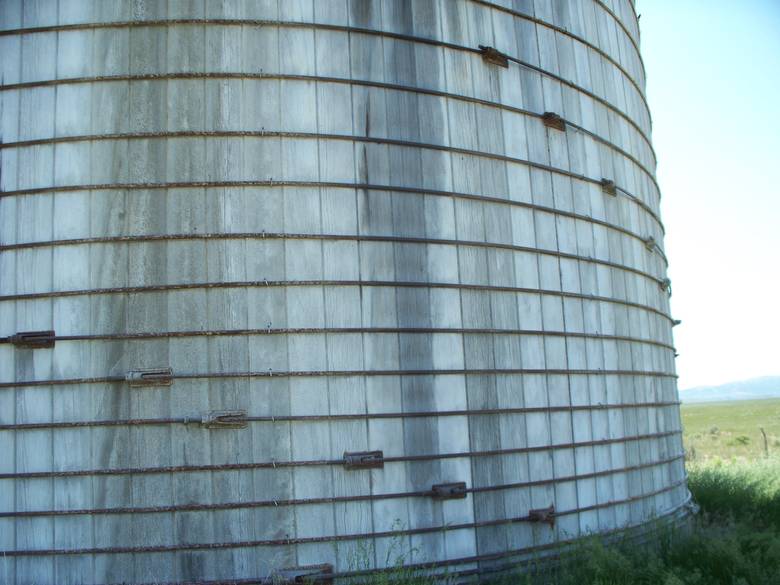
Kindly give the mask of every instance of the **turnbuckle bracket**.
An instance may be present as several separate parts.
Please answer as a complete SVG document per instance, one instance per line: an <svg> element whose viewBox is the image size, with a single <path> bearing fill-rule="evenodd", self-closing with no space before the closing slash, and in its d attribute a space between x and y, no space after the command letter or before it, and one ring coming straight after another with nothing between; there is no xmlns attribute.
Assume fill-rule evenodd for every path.
<svg viewBox="0 0 780 585"><path fill-rule="evenodd" d="M528 518L531 523L544 523L554 526L555 520L555 509L553 504L550 507L541 509L533 509L529 511Z"/></svg>
<svg viewBox="0 0 780 585"><path fill-rule="evenodd" d="M201 422L204 427L208 428L235 429L246 428L248 424L246 411L242 410L225 410L223 411L212 411L203 415Z"/></svg>
<svg viewBox="0 0 780 585"><path fill-rule="evenodd" d="M508 56L505 54L492 47L488 46L479 45L479 47L483 60L488 63L500 66L504 68L508 68L509 64Z"/></svg>
<svg viewBox="0 0 780 585"><path fill-rule="evenodd" d="M272 584L280 583L287 584L301 584L308 583L333 584L333 566L330 564L322 564L297 567L275 571L270 575L265 582Z"/></svg>
<svg viewBox="0 0 780 585"><path fill-rule="evenodd" d="M55 331L51 330L47 331L41 331L19 332L14 335L8 337L8 341L16 347L26 349L35 349L52 348L55 344Z"/></svg>
<svg viewBox="0 0 780 585"><path fill-rule="evenodd" d="M432 486L431 495L434 499L442 500L449 499L462 499L467 497L467 486L465 482L454 482L452 483L437 484Z"/></svg>
<svg viewBox="0 0 780 585"><path fill-rule="evenodd" d="M602 178L601 183L602 191L607 194L613 196L617 196L617 188L615 183L613 180Z"/></svg>
<svg viewBox="0 0 780 585"><path fill-rule="evenodd" d="M544 125L549 128L561 131L566 131L566 124L564 119L559 115L553 112L545 112L542 116L542 120Z"/></svg>
<svg viewBox="0 0 780 585"><path fill-rule="evenodd" d="M356 452L344 452L344 464L345 468L350 470L359 469L369 469L384 468L384 460L383 451L377 450L378 451Z"/></svg>
<svg viewBox="0 0 780 585"><path fill-rule="evenodd" d="M127 372L125 379L130 387L171 386L173 381L173 370L169 367L163 367L159 368L153 368L134 370Z"/></svg>

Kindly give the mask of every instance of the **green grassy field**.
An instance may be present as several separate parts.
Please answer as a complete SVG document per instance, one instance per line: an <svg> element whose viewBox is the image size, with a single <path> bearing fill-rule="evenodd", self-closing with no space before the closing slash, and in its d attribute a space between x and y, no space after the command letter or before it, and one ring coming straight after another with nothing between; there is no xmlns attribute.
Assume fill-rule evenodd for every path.
<svg viewBox="0 0 780 585"><path fill-rule="evenodd" d="M684 443L689 462L706 462L710 460L753 460L764 456L764 442L760 429L763 428L767 436L767 447L770 455L780 455L780 399L688 404L684 404L681 409L684 429Z"/></svg>

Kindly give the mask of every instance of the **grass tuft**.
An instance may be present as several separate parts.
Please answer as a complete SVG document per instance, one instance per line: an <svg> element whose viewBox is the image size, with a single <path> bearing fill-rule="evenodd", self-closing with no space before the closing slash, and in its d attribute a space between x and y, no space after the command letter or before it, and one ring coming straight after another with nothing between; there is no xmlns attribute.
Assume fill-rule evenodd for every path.
<svg viewBox="0 0 780 585"><path fill-rule="evenodd" d="M714 520L728 520L736 523L745 522L762 527L771 526L780 527L780 458L767 460L726 463L719 461L705 465L689 465L689 487L705 515L712 516Z"/></svg>
<svg viewBox="0 0 780 585"><path fill-rule="evenodd" d="M780 458L753 462L725 463L721 461L689 468L689 487L702 512L695 520L691 531L683 534L662 534L657 547L639 547L626 543L607 547L595 540L585 543L577 557L579 561L571 563L543 583L561 585L780 585Z"/></svg>

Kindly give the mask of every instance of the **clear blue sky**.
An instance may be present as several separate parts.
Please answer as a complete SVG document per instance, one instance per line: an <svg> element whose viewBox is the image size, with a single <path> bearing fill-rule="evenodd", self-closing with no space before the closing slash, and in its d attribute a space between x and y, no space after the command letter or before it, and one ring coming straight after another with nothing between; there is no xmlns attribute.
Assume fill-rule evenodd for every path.
<svg viewBox="0 0 780 585"><path fill-rule="evenodd" d="M665 240L673 285L672 312L684 322L675 329L675 342L680 356L677 361L680 389L780 373L780 0L637 0L637 10L641 15L642 49L648 77L648 94L654 122L653 142L659 157L658 176L662 191L662 211L667 233Z"/></svg>

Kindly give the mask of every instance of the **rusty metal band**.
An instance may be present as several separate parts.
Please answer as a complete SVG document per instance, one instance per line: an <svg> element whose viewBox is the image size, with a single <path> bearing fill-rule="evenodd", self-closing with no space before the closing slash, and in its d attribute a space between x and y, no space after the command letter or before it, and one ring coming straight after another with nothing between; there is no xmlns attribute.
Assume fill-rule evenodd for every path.
<svg viewBox="0 0 780 585"><path fill-rule="evenodd" d="M266 469L331 466L340 466L344 464L344 459L322 459L320 460L254 462L150 467L116 468L0 473L0 479L12 479L19 480L100 476L120 476L213 471L217 472ZM663 439L683 434L681 430L674 430L615 438L534 446L476 451L415 455L387 456L382 460L386 463L432 461L463 458L488 457L545 452L563 449L575 449L626 443L647 440Z"/></svg>
<svg viewBox="0 0 780 585"><path fill-rule="evenodd" d="M643 68L645 72L645 66L643 62L639 45L639 39L635 38L631 31L627 27L623 20L602 0L594 0L595 3L603 8L605 12L611 16L617 24L625 33L629 40L633 45L639 58ZM639 28L634 5L634 0L629 0L637 27L637 30Z"/></svg>
<svg viewBox="0 0 780 585"><path fill-rule="evenodd" d="M645 92L640 82L633 77L619 61L597 45L563 27L499 4L488 0L469 0L473 3L485 6L495 10L552 30L557 33L570 38L593 50L607 60L624 74L640 94L644 97ZM630 35L628 35L634 46L636 55L642 68L642 75L645 76L644 64L641 59L641 54L639 48L633 42Z"/></svg>
<svg viewBox="0 0 780 585"><path fill-rule="evenodd" d="M582 536L559 540L545 544L493 553L487 553L464 557L424 563L404 564L404 570L415 571L427 571L459 565L494 561L523 556L528 560L536 562L541 559L551 558L549 554L539 557L539 553L563 549L582 542ZM436 579L444 578L450 581L455 577L474 575L493 572L502 572L518 568L518 563L499 565L490 564L492 566L456 571L448 571L437 574L427 574L426 577ZM314 577L314 581L360 577L378 573L388 573L398 569L394 567L363 569L332 573L322 577ZM654 517L653 521L679 522L680 517L685 518L688 514L687 508L692 499L690 492L684 501ZM618 536L625 538L632 531L653 529L657 524L649 524L646 519L636 524L622 527L598 533L599 537L608 539ZM143 585L244 585L245 582L228 583L204 582L194 582L192 583L156 583ZM664 492L678 488L686 482L680 482ZM630 502L614 502L615 506ZM565 515L561 512L555 516ZM554 555L560 557L560 552ZM252 582L246 585L256 585Z"/></svg>
<svg viewBox="0 0 780 585"><path fill-rule="evenodd" d="M101 244L108 243L164 242L168 241L201 240L217 241L222 240L299 240L340 241L374 243L390 243L455 246L532 253L543 256L549 256L601 265L634 274L649 279L660 287L665 279L655 276L636 267L598 258L554 250L496 242L490 242L420 237L335 234L317 234L266 232L236 232L222 234L216 233L198 234L194 233L124 236L74 239L49 242L37 242L24 244L0 245L0 253L14 250L52 246Z"/></svg>
<svg viewBox="0 0 780 585"><path fill-rule="evenodd" d="M55 335L50 338L54 341L105 341L163 339L190 337L223 337L261 335L328 334L446 334L469 335L523 335L602 340L652 345L675 352L675 346L657 340L626 336L589 333L519 329L469 328L386 327L376 327L274 328L273 327L252 329L202 330L91 334ZM9 337L0 337L0 344L12 343Z"/></svg>
<svg viewBox="0 0 780 585"><path fill-rule="evenodd" d="M443 152L493 160L526 166L595 185L602 185L602 179L594 178L546 164L495 153L415 141L365 136L315 133L273 131L185 131L163 132L145 132L91 135L64 137L9 143L5 143L2 147L19 148L38 145L90 141L125 140L139 140L171 138L275 138L307 140L324 140L343 141L366 144L374 144ZM660 225L661 221L656 211L640 197L628 191L624 187L616 186L617 190L635 202Z"/></svg>
<svg viewBox="0 0 780 585"><path fill-rule="evenodd" d="M616 531L586 535L578 539L565 539L552 544L535 546L513 553L517 560L497 564L492 562L487 566L434 573L426 572L424 566L417 570L422 578L434 582L457 583L489 583L510 575L539 574L560 563L570 563L576 560L585 560L587 553L581 550L582 540L589 537L598 538L606 544L614 542L624 546L631 544L637 548L650 543L660 542L657 533L654 537L653 529L662 525L671 533L684 528L688 514L683 509L687 506L682 504L681 508L677 508L659 517L653 519L653 525L636 525ZM148 583L142 585L256 585L257 581L248 580L213 581L177 583ZM344 573L315 574L310 580L314 582L330 582L334 579L344 579ZM472 565L498 558L494 555L475 555ZM538 555L538 558L522 558L524 553ZM454 565L466 564L465 560ZM409 570L405 565L404 570Z"/></svg>
<svg viewBox="0 0 780 585"><path fill-rule="evenodd" d="M0 512L0 518L17 517L43 517L60 516L148 514L200 511L212 511L324 504L330 504L421 497L428 497L433 493L429 490L419 491L341 496L299 499L288 499L230 502L210 504L199 504L195 503L148 507L123 507L61 510L44 510ZM521 482L466 488L465 492L473 494L543 486L575 481L593 479L669 465L682 459L686 456L682 453L671 457L640 464L581 474Z"/></svg>
<svg viewBox="0 0 780 585"><path fill-rule="evenodd" d="M425 37L376 29L332 24L264 19L159 19L140 21L125 21L59 25L1 30L0 36L18 36L26 34L119 28L138 28L169 27L185 25L194 25L266 27L305 29L316 31L320 30L378 37L478 54L479 50L475 48ZM649 116L649 106L642 89L629 73L617 62L599 48L578 37L572 36L578 41L592 49L603 58L612 64L633 87ZM518 64L538 72L591 97L609 103L604 99L569 80L532 64L516 59L512 59ZM611 108L617 109L614 105L610 104Z"/></svg>
<svg viewBox="0 0 780 585"><path fill-rule="evenodd" d="M285 187L300 188L348 189L352 190L375 191L443 197L522 208L545 212L558 216L580 220L616 231L646 244L646 237L631 231L624 227L586 215L537 204L505 198L460 192L375 184L313 181L295 181L253 180L251 181L199 181L152 183L113 183L48 187L4 191L0 191L0 198L51 193L82 191L121 190L154 190L185 189ZM7 244L1 249L12 249L16 244ZM663 224L658 222L662 234L665 230ZM30 241L29 245L33 247L35 243ZM224 238L230 234L221 234ZM118 236L131 238L136 236ZM665 255L661 257L666 260Z"/></svg>
<svg viewBox="0 0 780 585"><path fill-rule="evenodd" d="M582 536L559 540L545 544L493 553L487 553L464 557L431 562L404 565L404 570L425 572L440 568L502 560L514 557L527 557L519 564L536 563L541 560L558 558L562 554L556 550L563 550L582 543ZM690 492L684 501L654 517L652 525L647 519L635 524L597 533L595 536L605 539L620 537L621 542L631 539L631 532L640 531L639 536L658 526L657 522L667 521L670 525L676 525L689 514L688 507L692 499ZM426 577L439 580L443 578L451 582L453 578L499 572L506 572L518 568L518 561L501 565L494 564L460 571L447 571L443 573L425 575ZM322 577L315 577L315 581L361 577L376 573L385 573L397 570L393 567L373 569L364 569L332 573ZM230 583L203 582L183 583L149 583L143 585L244 585L245 582ZM673 486L669 491L679 488L681 484ZM539 555L552 550L552 555ZM624 504L627 502L618 502L614 505ZM246 585L256 585L252 582ZM560 512L557 516L564 515Z"/></svg>
<svg viewBox="0 0 780 585"><path fill-rule="evenodd" d="M602 182L567 170L545 164L484 151L466 150L442 145L377 137L342 134L326 134L307 132L289 132L266 130L251 131L247 130L184 130L174 131L85 134L34 139L0 143L0 150L82 142L161 139L168 138L286 138L339 140L352 142L389 144L393 146L401 146L455 152L471 156L498 159L507 162L526 165L594 184ZM653 183L660 194L660 187L655 177L639 160L613 143L607 142L580 126L567 122L569 126L592 137L599 142L605 144L638 166ZM617 188L630 198L642 203L643 199L619 187ZM532 117L541 117L536 113Z"/></svg>
<svg viewBox="0 0 780 585"><path fill-rule="evenodd" d="M636 156L616 144L609 141L582 126L562 118L565 125L570 127L581 133L587 135L595 141L605 146L624 157L633 163L643 172L656 188L659 195L661 191L660 185L653 171L649 168ZM533 113L533 117L541 117L539 114Z"/></svg>
<svg viewBox="0 0 780 585"><path fill-rule="evenodd" d="M503 369L491 368L493 369L432 369L366 370L277 371L269 370L264 371L209 372L189 373L174 373L169 379L174 380L210 380L233 379L274 378L331 377L442 376L454 375L465 376L532 375L567 376L591 375L606 376L629 376L677 379L676 373L642 370L561 369L523 369L519 368ZM125 382L125 376L104 376L102 377L92 377L4 382L0 383L0 390L10 388L104 384Z"/></svg>
<svg viewBox="0 0 780 585"><path fill-rule="evenodd" d="M180 20L155 21L115 23L102 23L85 26L105 28L169 26L179 24L213 24L257 26L270 26L296 28L312 28L312 24L291 22L285 23L278 21L249 21L211 20L207 19L191 21L186 19ZM576 91L591 98L624 119L640 133L648 144L652 144L645 130L625 112L604 98L578 85L540 67L513 57L508 57L512 62L543 75L571 88ZM335 30L388 38L437 47L479 55L481 51L475 48L407 35L377 31L372 29L363 29L347 27L340 27L336 25L316 25L320 28L327 29L332 26ZM14 84L7 84L5 88L13 89L36 86L55 85L69 80L47 80L38 82L26 82ZM645 99L639 91L640 99ZM250 75L240 75L245 78Z"/></svg>
<svg viewBox="0 0 780 585"><path fill-rule="evenodd" d="M104 141L197 138L271 138L305 140L321 140L344 141L365 144L373 144L442 152L492 160L526 166L595 185L602 185L602 179L594 178L546 164L500 154L430 143L378 137L319 133L274 131L260 130L262 131L198 131L142 132L74 136L5 143L4 148L25 148L38 145L96 141ZM640 197L617 185L617 190L636 203L658 223L662 223L658 213Z"/></svg>
<svg viewBox="0 0 780 585"><path fill-rule="evenodd" d="M426 563L404 564L402 569L411 575L410 580L423 579L427 582L438 582L444 580L448 583L457 582L472 582L463 579L478 577L477 582L484 582L486 576L504 573L512 573L524 568L528 569L532 562L534 570L549 563L565 560L570 560L578 554L573 548L581 542L581 537L561 540L542 545L538 545L497 553L489 553ZM686 509L691 498L688 497L685 502L661 513L650 526L646 523L633 525L598 533L600 540L606 544L618 539L622 543L645 543L659 525L673 530L684 525L688 515ZM369 577L370 575L391 573L397 571L398 567L390 567L337 572L307 573L304 580L314 583L318 582ZM233 578L227 579L144 583L139 585L257 585L261 583L273 583L275 576L272 574L262 578ZM448 569L462 565L472 565L492 561L500 561L515 557L513 561L474 568L455 570ZM387 582L395 583L391 576ZM117 583L103 585L126 585Z"/></svg>
<svg viewBox="0 0 780 585"><path fill-rule="evenodd" d="M261 73L200 73L190 72L184 73L120 75L74 78L37 82L25 82L14 84L0 85L0 91L44 86L81 84L86 83L128 81L159 81L189 79L214 79L218 80L231 79L285 80L292 81L321 82L399 91L432 96L481 105L541 119L543 114L497 102L443 91L400 84L323 76ZM636 157L616 144L588 129L569 121L564 121L567 125L587 135L625 157L638 166L654 184L660 194L660 186L653 172ZM640 134L650 148L652 153L652 146L644 136Z"/></svg>
<svg viewBox="0 0 780 585"><path fill-rule="evenodd" d="M539 545L493 553L486 553L464 557L422 563L404 564L402 570L411 572L413 581L418 575L426 580L445 580L450 583L457 578L459 583L462 578L514 571L533 562L536 566L539 562L559 560L565 555L569 558L571 547L582 543L582 537L574 537ZM645 521L631 525L600 532L596 536L606 543L619 538L621 542L632 542L646 539L647 534L660 526L669 527L679 527L688 516L688 507L692 497L689 495L684 501L654 517L655 523L649 524ZM361 569L316 575L307 575L305 580L313 582L330 581L334 579L352 579L397 571L397 566L383 568ZM138 585L255 585L274 581L271 577L230 579L143 583ZM490 566L457 570L448 570L459 565L472 565L491 561ZM502 564L497 564L492 561L513 560ZM126 585L116 583L103 585ZM436 569L447 569L436 573ZM390 578L389 583L395 582Z"/></svg>
<svg viewBox="0 0 780 585"><path fill-rule="evenodd" d="M563 85L566 85L582 94L587 96L600 103L620 116L627 120L633 120L630 124L637 129L641 128L638 122L634 121L625 111L621 110L615 106L607 106L610 102L594 93L566 80L558 75L551 74L544 69L530 64L510 55L506 55L507 61L548 76L554 79ZM649 124L651 122L651 116L649 106L645 97L641 91L635 92L639 96L644 108L644 112L647 116ZM642 134L650 141L646 133L650 130L641 130ZM629 98L625 101L631 102ZM651 145L651 150L654 150Z"/></svg>
<svg viewBox="0 0 780 585"><path fill-rule="evenodd" d="M411 580L419 579L432 582L459 583L491 583L509 575L513 576L524 571L533 573L562 561L568 561L578 555L582 558L584 554L576 552L577 546L581 546L583 537L560 540L544 545L536 545L501 553L490 553L443 561L410 565L404 565L403 570L413 573ZM687 501L655 518L652 527L645 523L599 533L590 536L599 538L606 543L616 541L622 544L632 543L642 545L647 543L649 534L658 525L673 531L683 527L688 516ZM331 582L335 579L342 580L347 579L368 578L375 573L388 573L398 570L393 568L358 571L340 572L317 575L306 578L314 582ZM168 583L146 583L142 585L257 585L257 580L245 580L170 582ZM457 569L461 565L472 565L490 563L477 568ZM509 562L498 563L494 562L514 558ZM388 576L388 581L392 582L392 576Z"/></svg>
<svg viewBox="0 0 780 585"><path fill-rule="evenodd" d="M681 401L558 406L538 407L517 407L431 411L390 412L314 415L278 415L250 416L244 417L242 421L262 423L318 422L359 421L389 419L410 419L452 417L509 415L566 412L595 412L615 410L648 409L661 409L680 405ZM173 417L165 418L76 421L35 422L8 424L0 424L0 431L54 429L129 426L152 426L182 424L198 424L202 421L200 414L189 417Z"/></svg>
<svg viewBox="0 0 780 585"><path fill-rule="evenodd" d="M286 546L306 544L340 542L358 540L429 534L458 530L505 526L534 520L531 515L516 517L504 518L438 526L349 534L307 537L227 542L134 546L121 546L74 549L6 550L0 552L0 556L17 557L110 554L128 554L170 552L190 550L212 550L274 546ZM582 513L643 500L671 491L685 484L685 479L656 490L618 500L556 512L554 516L558 517Z"/></svg>
<svg viewBox="0 0 780 585"><path fill-rule="evenodd" d="M576 549L582 545L583 535L534 546L495 553L489 553L435 562L404 565L404 570L421 573L424 578L437 581L460 582L464 577L477 576L482 577L478 582L493 582L483 578L492 574L514 572L523 567L527 568L532 565L534 571L548 563L571 559L580 552ZM690 493L683 502L653 517L651 521L645 520L635 524L590 535L599 538L606 543L613 542L643 544L647 542L649 534L653 534L661 526L672 530L682 527L690 514L689 506L692 499ZM361 570L340 572L314 577L313 581L320 582L326 580L351 578L367 576L373 573L386 573L398 569L389 568L385 569ZM181 583L156 583L143 585L245 585L256 585L251 582L231 582L226 583L206 582ZM472 564L490 562L490 565L467 569L434 573L428 572L436 569L468 564ZM514 561L498 564L492 563L514 557Z"/></svg>
<svg viewBox="0 0 780 585"><path fill-rule="evenodd" d="M113 294L129 294L191 290L206 290L255 287L306 287L310 286L347 287L367 287L429 289L453 289L457 290L520 293L527 293L595 301L640 309L660 316L670 322L674 321L668 314L657 308L625 300L586 294L508 286L447 283L429 283L402 281L303 280L291 281L261 280L257 281L190 283L103 288L0 295L0 302L31 300Z"/></svg>

